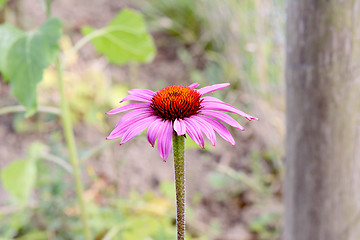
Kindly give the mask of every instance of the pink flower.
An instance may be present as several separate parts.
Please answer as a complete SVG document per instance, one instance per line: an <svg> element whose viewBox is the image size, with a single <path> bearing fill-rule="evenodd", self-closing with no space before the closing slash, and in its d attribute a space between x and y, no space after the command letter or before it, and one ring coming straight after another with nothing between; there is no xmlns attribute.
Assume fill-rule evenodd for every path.
<svg viewBox="0 0 360 240"><path fill-rule="evenodd" d="M219 120L241 130L245 130L238 122L228 115L220 111L236 113L244 117L250 121L257 118L253 117L222 101L214 97L202 95L227 87L229 83L218 84L197 89L199 83L194 83L187 87L183 86L170 86L162 89L156 92L146 89L133 89L129 91L130 95L124 98L121 102L131 100L136 102L111 110L106 114L115 114L127 111L131 111L121 117L115 128L106 139L111 139L122 138L120 145L128 141L139 134L147 128L147 141L154 147L157 138L158 140L158 148L161 158L166 161L171 149L173 130L180 136L187 134L199 145L204 148L204 134L214 146L216 142L215 131L224 139L235 146L235 141L228 130Z"/></svg>

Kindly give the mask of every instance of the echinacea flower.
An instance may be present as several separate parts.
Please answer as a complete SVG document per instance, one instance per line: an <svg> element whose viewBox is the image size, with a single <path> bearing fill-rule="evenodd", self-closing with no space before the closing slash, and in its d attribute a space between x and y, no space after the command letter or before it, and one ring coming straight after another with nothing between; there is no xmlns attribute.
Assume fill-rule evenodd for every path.
<svg viewBox="0 0 360 240"><path fill-rule="evenodd" d="M115 114L123 112L130 111L121 117L115 128L106 139L111 139L122 138L120 145L123 144L141 133L147 128L147 141L154 147L157 138L158 152L165 162L171 150L173 130L178 136L188 134L193 140L197 144L204 148L204 134L214 146L216 142L215 131L224 139L235 146L235 142L231 134L228 130L219 120L236 128L241 130L245 130L238 122L223 112L228 112L235 113L244 117L250 121L257 118L253 117L226 103L214 97L204 95L226 87L230 85L229 83L218 84L197 89L199 83L195 83L188 86L170 86L162 89L156 92L146 89L133 89L128 91L129 95L121 101L137 101L112 110L106 114Z"/></svg>

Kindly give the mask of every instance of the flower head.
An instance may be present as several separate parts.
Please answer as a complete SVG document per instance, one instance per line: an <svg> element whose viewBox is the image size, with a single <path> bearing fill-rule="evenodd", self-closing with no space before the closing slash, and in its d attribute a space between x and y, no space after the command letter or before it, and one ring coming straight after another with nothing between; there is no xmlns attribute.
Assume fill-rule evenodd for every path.
<svg viewBox="0 0 360 240"><path fill-rule="evenodd" d="M188 86L170 86L162 89L156 92L146 89L133 89L129 91L129 95L120 102L132 100L136 102L111 110L106 114L115 114L130 111L122 116L115 128L106 139L111 139L122 138L120 144L123 144L142 132L147 128L147 139L153 148L157 139L158 143L158 148L161 158L166 161L171 149L173 130L180 136L187 134L199 145L204 148L204 134L214 146L216 142L215 131L224 139L235 146L235 141L228 130L219 120L241 130L245 130L238 122L223 112L230 112L238 114L249 120L257 119L214 97L202 95L227 87L229 83L218 84L201 88L202 89L194 89L200 85L195 83Z"/></svg>

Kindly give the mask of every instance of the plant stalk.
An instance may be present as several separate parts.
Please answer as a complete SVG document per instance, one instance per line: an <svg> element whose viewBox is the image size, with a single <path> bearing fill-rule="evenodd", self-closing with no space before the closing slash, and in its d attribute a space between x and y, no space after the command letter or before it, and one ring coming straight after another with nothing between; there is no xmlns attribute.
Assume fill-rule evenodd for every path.
<svg viewBox="0 0 360 240"><path fill-rule="evenodd" d="M178 136L174 130L173 135L173 149L174 159L175 181L176 193L177 215L176 223L177 225L177 240L185 240L185 162L184 158L185 142L185 136Z"/></svg>
<svg viewBox="0 0 360 240"><path fill-rule="evenodd" d="M13 106L9 106L1 108L0 109L0 115L2 115L12 113L22 112L26 112L28 110L22 105L15 105ZM37 112L41 112L50 114L59 115L61 111L58 108L50 106L38 106L37 108Z"/></svg>
<svg viewBox="0 0 360 240"><path fill-rule="evenodd" d="M63 68L62 63L59 56L56 61L56 65L58 74L59 89L61 98L61 115L63 128L66 142L69 153L71 165L72 165L74 178L75 181L76 193L80 210L80 215L83 226L84 234L86 240L91 240L91 234L89 226L87 220L87 216L84 198L83 195L83 186L82 186L80 169L78 157L76 149L75 141L68 101L65 94L63 76Z"/></svg>

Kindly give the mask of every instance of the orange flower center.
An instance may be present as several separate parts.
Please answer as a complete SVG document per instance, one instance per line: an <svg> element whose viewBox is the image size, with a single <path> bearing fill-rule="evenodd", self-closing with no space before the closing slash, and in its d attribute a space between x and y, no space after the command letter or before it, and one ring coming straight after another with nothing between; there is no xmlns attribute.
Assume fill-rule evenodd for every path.
<svg viewBox="0 0 360 240"><path fill-rule="evenodd" d="M154 111L156 115L163 119L169 120L182 119L198 113L201 108L202 99L200 99L201 95L195 90L188 88L190 87L176 86L170 86L156 92L152 99L151 107Z"/></svg>

